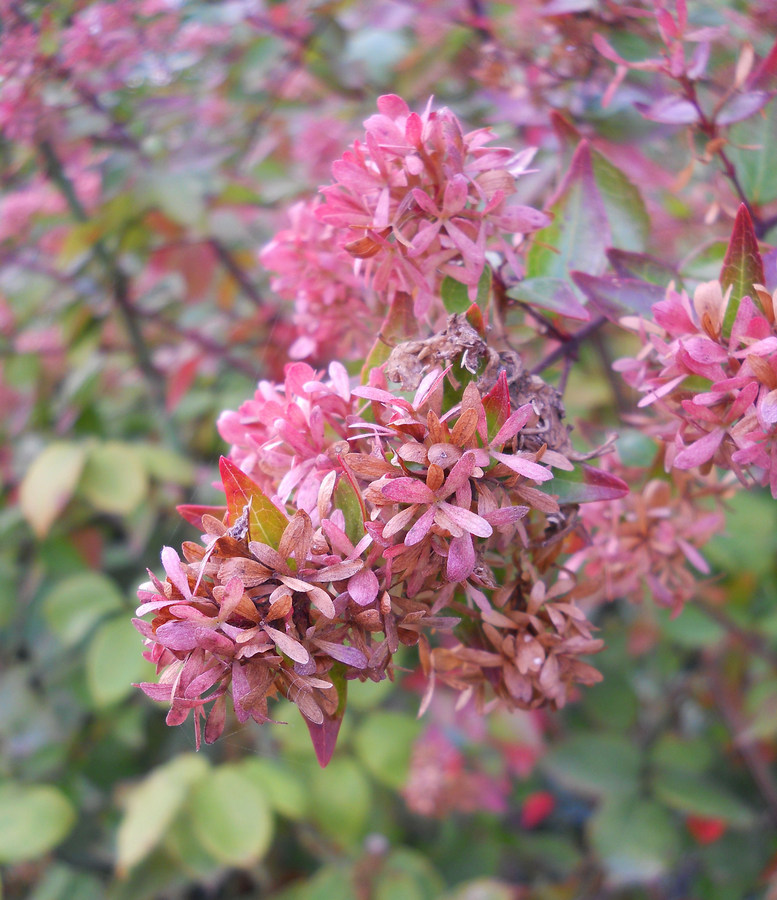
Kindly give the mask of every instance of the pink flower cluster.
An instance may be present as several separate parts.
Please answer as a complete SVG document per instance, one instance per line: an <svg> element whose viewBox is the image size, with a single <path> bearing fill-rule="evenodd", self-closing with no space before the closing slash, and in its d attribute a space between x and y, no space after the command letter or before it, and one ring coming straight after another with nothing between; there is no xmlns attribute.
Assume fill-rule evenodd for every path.
<svg viewBox="0 0 777 900"><path fill-rule="evenodd" d="M743 296L733 316L727 316L731 291L724 293L719 282L707 282L696 287L692 302L686 293L670 287L664 300L653 306L654 322L626 319L621 323L643 335L644 347L636 358L619 360L615 365L629 384L645 394L638 405L656 407L669 416L669 422L659 430L667 443L666 466L685 469L715 465L734 471L741 482L769 485L773 496L777 498L777 338L773 298L766 290L756 288L756 299Z"/></svg>

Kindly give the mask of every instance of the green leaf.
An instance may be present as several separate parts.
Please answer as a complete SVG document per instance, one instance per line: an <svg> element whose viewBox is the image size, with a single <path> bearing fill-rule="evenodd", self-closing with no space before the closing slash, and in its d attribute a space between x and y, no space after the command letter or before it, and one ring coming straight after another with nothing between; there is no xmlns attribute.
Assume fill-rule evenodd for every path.
<svg viewBox="0 0 777 900"><path fill-rule="evenodd" d="M643 199L639 190L622 171L597 151L593 150L591 156L594 178L603 202L614 246L626 251L643 251L650 235L650 219Z"/></svg>
<svg viewBox="0 0 777 900"><path fill-rule="evenodd" d="M724 292L731 286L731 294L724 318L723 331L729 334L742 298L747 295L754 297L753 285L765 283L763 264L758 245L758 241L751 218L745 205L741 204L737 214L720 275L720 281Z"/></svg>
<svg viewBox="0 0 777 900"><path fill-rule="evenodd" d="M450 314L459 314L466 313L473 304L469 298L469 290L468 286L446 274L440 289L440 295L446 310ZM490 295L492 276L491 268L486 264L479 278L475 303L481 310L485 309Z"/></svg>
<svg viewBox="0 0 777 900"><path fill-rule="evenodd" d="M209 766L205 757L192 754L183 754L156 769L128 792L124 814L118 828L117 837L117 871L123 876L144 859L160 844L173 820L183 806L193 786L209 772Z"/></svg>
<svg viewBox="0 0 777 900"><path fill-rule="evenodd" d="M671 611L664 609L656 610L656 615L658 619L662 634L671 641L681 646L696 649L715 646L725 639L726 635L725 629L702 611L692 605L688 605L679 616L672 618Z"/></svg>
<svg viewBox="0 0 777 900"><path fill-rule="evenodd" d="M234 526L241 517L246 506L250 507L248 527L249 540L255 540L276 548L288 523L287 517L270 501L253 480L228 458L221 457L219 467L227 501L230 525Z"/></svg>
<svg viewBox="0 0 777 900"><path fill-rule="evenodd" d="M139 444L135 447L148 474L159 481L186 486L193 484L195 479L195 468L192 462L184 456L162 445L149 443Z"/></svg>
<svg viewBox="0 0 777 900"><path fill-rule="evenodd" d="M577 295L567 279L557 277L537 277L525 279L507 292L507 297L580 321L589 321L590 313L580 302Z"/></svg>
<svg viewBox="0 0 777 900"><path fill-rule="evenodd" d="M777 143L777 103L772 102L762 114L751 118L747 121L735 124L729 131L729 142L726 147L726 152L736 169L737 177L745 195L754 206L762 206L777 199L777 167L774 166L773 151Z"/></svg>
<svg viewBox="0 0 777 900"><path fill-rule="evenodd" d="M107 707L120 701L133 691L133 683L152 679L153 667L142 657L142 641L129 616L121 615L104 622L95 633L87 648L85 660L87 683L96 708Z"/></svg>
<svg viewBox="0 0 777 900"><path fill-rule="evenodd" d="M345 519L345 532L350 541L355 545L359 542L365 533L364 519L361 496L354 486L350 477L339 477L333 496L334 507L342 511Z"/></svg>
<svg viewBox="0 0 777 900"><path fill-rule="evenodd" d="M607 870L607 880L610 885L617 886L650 882L660 877L671 867L677 855L679 839L673 820L661 806L652 802L633 798L608 798L589 820L587 830L591 844Z"/></svg>
<svg viewBox="0 0 777 900"><path fill-rule="evenodd" d="M289 819L302 820L309 814L308 792L298 773L291 770L283 761L258 757L245 760L239 764L242 772L260 787L272 809Z"/></svg>
<svg viewBox="0 0 777 900"><path fill-rule="evenodd" d="M88 454L78 490L98 511L119 515L128 515L145 499L148 489L148 478L139 453L132 445L118 442L94 443L88 449Z"/></svg>
<svg viewBox="0 0 777 900"><path fill-rule="evenodd" d="M361 767L346 756L338 755L330 763L326 769L316 768L311 774L310 784L311 796L311 807L314 820L321 831L342 847L356 846L364 837L370 824L370 817L373 804L371 787Z"/></svg>
<svg viewBox="0 0 777 900"><path fill-rule="evenodd" d="M618 322L624 315L637 315L652 320L652 305L664 299L665 289L641 280L614 276L598 277L575 271L570 274L574 282L587 298L589 305L612 321Z"/></svg>
<svg viewBox="0 0 777 900"><path fill-rule="evenodd" d="M396 344L416 338L419 333L419 323L414 314L412 298L406 292L398 291L393 297L379 333L367 357L361 372L361 382L366 385L371 370L382 365L389 358L392 349Z"/></svg>
<svg viewBox="0 0 777 900"><path fill-rule="evenodd" d="M748 572L756 579L763 579L773 570L777 553L777 504L767 492L744 491L735 493L726 503L726 534L714 537L704 549L704 554L711 564L724 571L733 573Z"/></svg>
<svg viewBox="0 0 777 900"><path fill-rule="evenodd" d="M554 470L553 478L539 486L545 493L557 497L559 504L572 504L617 499L628 494L628 486L624 481L613 474L584 463L579 463L573 471Z"/></svg>
<svg viewBox="0 0 777 900"><path fill-rule="evenodd" d="M422 729L421 723L410 715L389 711L378 711L367 716L360 725L355 734L354 743L355 752L365 767L376 780L397 791L406 783L413 746Z"/></svg>
<svg viewBox="0 0 777 900"><path fill-rule="evenodd" d="M566 788L591 797L634 794L637 790L641 760L637 748L624 737L604 734L580 734L575 735L552 748L542 761L541 765L553 778Z"/></svg>
<svg viewBox="0 0 777 900"><path fill-rule="evenodd" d="M263 857L269 848L273 832L273 819L265 792L255 779L239 764L220 766L196 784L188 806L196 835L205 849L226 865L245 867L253 864Z"/></svg>
<svg viewBox="0 0 777 900"><path fill-rule="evenodd" d="M374 900L438 900L444 888L444 883L440 875L433 867L427 858L418 851L405 848L399 848L391 853L381 866L374 884Z"/></svg>
<svg viewBox="0 0 777 900"><path fill-rule="evenodd" d="M632 278L658 285L664 288L672 281L679 282L679 275L676 269L662 261L646 254L631 252L611 247L607 252L608 259L616 275L625 278Z"/></svg>
<svg viewBox="0 0 777 900"><path fill-rule="evenodd" d="M71 647L79 643L92 629L97 622L107 613L122 609L124 604L122 595L114 581L99 572L85 571L59 581L43 600L43 612L49 627L64 646Z"/></svg>
<svg viewBox="0 0 777 900"><path fill-rule="evenodd" d="M34 859L43 855L59 844L69 833L75 821L76 813L71 803L59 789L50 785L24 785L10 782L0 783L0 862L12 864Z"/></svg>
<svg viewBox="0 0 777 900"><path fill-rule="evenodd" d="M42 538L46 535L73 495L82 473L86 458L86 449L81 445L68 442L55 442L46 447L34 460L23 477L19 491L19 507L38 538Z"/></svg>
<svg viewBox="0 0 777 900"><path fill-rule="evenodd" d="M684 813L724 820L731 825L742 827L749 827L755 822L754 812L734 795L721 786L693 773L676 769L662 769L655 773L653 781L653 790L656 797L669 807Z"/></svg>
<svg viewBox="0 0 777 900"><path fill-rule="evenodd" d="M713 760L713 751L709 741L702 737L694 738L682 738L672 733L665 733L658 739L651 752L651 763L658 768L675 770L680 772L699 773L708 768Z"/></svg>
<svg viewBox="0 0 777 900"><path fill-rule="evenodd" d="M567 280L570 268L592 274L602 274L606 265L605 249L611 244L610 229L604 204L595 180L590 148L586 141L582 141L573 155L570 166L555 195L550 210L554 216L554 222L537 233L527 255L526 278L555 278Z"/></svg>

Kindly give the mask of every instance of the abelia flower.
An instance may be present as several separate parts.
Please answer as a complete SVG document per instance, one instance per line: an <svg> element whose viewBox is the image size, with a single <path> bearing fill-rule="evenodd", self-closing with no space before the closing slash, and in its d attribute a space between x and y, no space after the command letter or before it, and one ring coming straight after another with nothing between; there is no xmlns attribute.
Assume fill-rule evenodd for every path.
<svg viewBox="0 0 777 900"><path fill-rule="evenodd" d="M588 536L589 544L574 554L567 563L568 569L581 573L581 583L587 585L587 603L621 598L639 603L646 594L678 615L684 604L695 596L703 584L699 576L710 575L710 568L701 551L705 544L726 525L720 504L731 487L710 477L703 480L676 467L667 478L651 478L622 498L599 504L588 504L582 507L580 515ZM609 466L634 485L639 473L624 468L616 459Z"/></svg>
<svg viewBox="0 0 777 900"><path fill-rule="evenodd" d="M665 300L653 305L654 323L623 319L624 326L641 332L646 341L637 359L618 360L614 366L632 386L646 394L638 405L656 407L675 424L661 429L663 438L671 444L666 456L666 465L685 470L714 464L734 472L745 485L749 479L769 487L777 498L777 403L777 331L775 327L773 298L764 289L756 289L760 309L749 295L741 299L728 334L723 325L731 291L724 293L718 281L698 285L691 303L686 293L669 288Z"/></svg>
<svg viewBox="0 0 777 900"><path fill-rule="evenodd" d="M292 359L327 356L337 353L339 359L357 359L366 356L380 328L383 315L376 296L366 285L364 279L354 271L354 260L342 246L336 229L321 222L315 213L322 201L318 200L309 203L298 202L288 209L289 227L278 232L259 254L260 262L274 274L270 286L279 296L294 302L294 322L299 336L288 351Z"/></svg>
<svg viewBox="0 0 777 900"><path fill-rule="evenodd" d="M549 224L549 217L536 209L511 203L517 177L525 171L535 151L527 150L517 153L505 147L488 147L494 136L487 128L465 133L457 117L448 109L431 110L431 101L421 115L411 112L405 101L393 94L378 99L378 113L366 119L364 143L358 141L332 167L335 184L321 189L326 202L316 211L320 219L348 234L344 248L355 257L366 260L372 288L389 300L397 290L413 296L415 315L423 318L438 301L440 281L447 275L469 286L473 300L489 248L500 249L514 269L520 270L512 244L504 236L529 234Z"/></svg>

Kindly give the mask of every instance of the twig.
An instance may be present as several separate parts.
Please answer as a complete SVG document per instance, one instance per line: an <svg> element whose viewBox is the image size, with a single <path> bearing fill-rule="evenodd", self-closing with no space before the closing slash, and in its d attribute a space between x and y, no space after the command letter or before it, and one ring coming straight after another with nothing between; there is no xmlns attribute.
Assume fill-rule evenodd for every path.
<svg viewBox="0 0 777 900"><path fill-rule="evenodd" d="M180 445L177 432L172 426L166 413L164 379L154 364L137 318L137 314L130 298L128 277L111 254L102 239L98 238L93 245L94 254L103 267L111 285L111 295L125 324L139 367L146 381L160 420L160 427L170 445L177 449ZM52 145L44 140L39 145L46 173L62 194L73 217L80 223L89 222L89 216L77 195Z"/></svg>
<svg viewBox="0 0 777 900"><path fill-rule="evenodd" d="M705 671L711 688L714 700L729 731L734 739L734 746L745 764L764 799L770 819L777 826L777 785L767 762L762 755L757 744L741 742L736 739L745 731L746 724L743 719L738 705L721 677L717 660L711 660Z"/></svg>
<svg viewBox="0 0 777 900"><path fill-rule="evenodd" d="M245 271L235 259L231 252L217 238L212 238L207 241L220 261L240 287L245 295L260 309L264 309L266 305Z"/></svg>
<svg viewBox="0 0 777 900"><path fill-rule="evenodd" d="M704 613L724 628L726 632L739 640L751 653L759 656L777 670L777 654L769 646L763 636L738 624L724 611L706 601L700 597L694 599L694 605L698 606Z"/></svg>
<svg viewBox="0 0 777 900"><path fill-rule="evenodd" d="M576 332L565 339L561 345L552 351L531 369L531 374L540 374L547 368L560 360L575 354L580 344L605 324L607 320L605 316L598 316Z"/></svg>

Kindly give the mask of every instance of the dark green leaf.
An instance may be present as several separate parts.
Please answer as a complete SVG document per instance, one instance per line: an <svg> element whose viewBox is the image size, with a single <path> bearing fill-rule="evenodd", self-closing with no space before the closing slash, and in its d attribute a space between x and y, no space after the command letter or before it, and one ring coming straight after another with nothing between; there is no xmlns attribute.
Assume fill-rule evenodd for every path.
<svg viewBox="0 0 777 900"><path fill-rule="evenodd" d="M731 287L731 295L724 318L724 332L729 333L739 307L739 303L745 295L754 296L753 284L763 285L765 280L762 261L752 220L745 205L741 203L736 217L720 275L720 281L724 291Z"/></svg>
<svg viewBox="0 0 777 900"><path fill-rule="evenodd" d="M569 789L593 797L601 797L609 795L628 795L636 793L639 782L640 756L637 749L626 737L591 733L575 735L552 748L542 761L541 765L555 780Z"/></svg>

